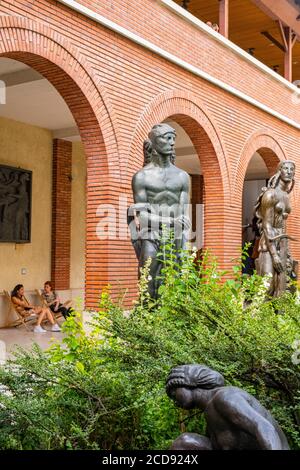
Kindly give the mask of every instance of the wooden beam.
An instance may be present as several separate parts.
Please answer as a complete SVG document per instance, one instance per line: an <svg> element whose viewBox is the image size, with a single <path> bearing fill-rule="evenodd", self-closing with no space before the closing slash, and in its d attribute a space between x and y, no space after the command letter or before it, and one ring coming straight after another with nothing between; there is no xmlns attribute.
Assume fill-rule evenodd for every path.
<svg viewBox="0 0 300 470"><path fill-rule="evenodd" d="M278 23L284 45L284 76L287 80L292 81L292 52L293 46L294 46L297 39L297 35L290 27L286 26L285 27L279 19Z"/></svg>
<svg viewBox="0 0 300 470"><path fill-rule="evenodd" d="M267 31L262 31L261 34L263 35L275 45L284 52L286 51L285 47L275 38Z"/></svg>
<svg viewBox="0 0 300 470"><path fill-rule="evenodd" d="M284 51L287 52L288 50L288 45L285 33L284 27L282 23L283 22L279 20L278 23L280 32L284 47Z"/></svg>
<svg viewBox="0 0 300 470"><path fill-rule="evenodd" d="M292 55L293 43L292 45L293 37L293 33L290 27L286 26L288 27L284 27L284 33L287 45L287 50L285 51L284 58L284 78L291 82L292 80Z"/></svg>
<svg viewBox="0 0 300 470"><path fill-rule="evenodd" d="M228 38L229 36L229 0L219 0L219 31L224 37Z"/></svg>
<svg viewBox="0 0 300 470"><path fill-rule="evenodd" d="M294 46L298 38L296 33L294 31L293 33L292 44L292 48Z"/></svg>

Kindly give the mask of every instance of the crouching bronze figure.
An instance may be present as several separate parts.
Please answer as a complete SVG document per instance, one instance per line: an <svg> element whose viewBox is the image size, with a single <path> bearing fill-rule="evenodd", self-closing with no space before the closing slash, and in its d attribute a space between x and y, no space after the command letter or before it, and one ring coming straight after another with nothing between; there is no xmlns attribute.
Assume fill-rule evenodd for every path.
<svg viewBox="0 0 300 470"><path fill-rule="evenodd" d="M221 374L204 365L192 364L194 365L182 365L172 369L167 380L166 389L168 396L174 400L179 407L186 409L198 408L203 411L207 425L208 437L193 433L183 433L172 443L171 450L279 450L288 450L289 446L283 431L267 409L262 406L258 400L245 391L237 387L224 385L224 379Z"/></svg>

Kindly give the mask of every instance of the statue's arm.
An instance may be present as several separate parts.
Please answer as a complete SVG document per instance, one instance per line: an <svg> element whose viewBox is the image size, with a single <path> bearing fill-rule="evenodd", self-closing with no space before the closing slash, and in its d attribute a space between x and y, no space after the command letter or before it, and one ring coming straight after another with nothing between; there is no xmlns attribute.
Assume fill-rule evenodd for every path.
<svg viewBox="0 0 300 470"><path fill-rule="evenodd" d="M180 197L180 203L179 201L182 216L181 217L182 222L184 229L185 230L189 230L191 226L191 224L189 216L189 202L190 182L189 175L185 172L182 177L183 182Z"/></svg>
<svg viewBox="0 0 300 470"><path fill-rule="evenodd" d="M181 189L180 200L180 204L182 207L184 212L186 209L186 207L189 203L189 196L190 182L188 174L184 174L182 180L183 178L182 191Z"/></svg>
<svg viewBox="0 0 300 470"><path fill-rule="evenodd" d="M135 204L129 208L129 215L133 216L134 222L137 229L140 230L141 226L141 219L140 215L142 211L147 211L147 195L143 176L140 172L134 175L132 182L132 190Z"/></svg>
<svg viewBox="0 0 300 470"><path fill-rule="evenodd" d="M142 208L143 204L143 203L147 203L147 194L143 175L141 172L137 172L139 173L135 174L132 180L132 188L135 205L139 204Z"/></svg>
<svg viewBox="0 0 300 470"><path fill-rule="evenodd" d="M217 410L223 417L227 421L237 428L237 432L243 431L247 434L252 435L257 441L261 450L278 450L282 449L282 443L277 431L272 423L271 423L261 415L255 411L245 398L239 397L235 394L229 398L220 400L216 406Z"/></svg>
<svg viewBox="0 0 300 470"><path fill-rule="evenodd" d="M274 221L274 212L276 203L276 199L273 192L266 192L261 201L261 206L260 210L262 218L262 229L265 236L265 239L268 250L271 255L274 267L277 272L282 272L283 268L280 258L278 254L275 242L270 239L274 238L277 234L277 233L273 225Z"/></svg>

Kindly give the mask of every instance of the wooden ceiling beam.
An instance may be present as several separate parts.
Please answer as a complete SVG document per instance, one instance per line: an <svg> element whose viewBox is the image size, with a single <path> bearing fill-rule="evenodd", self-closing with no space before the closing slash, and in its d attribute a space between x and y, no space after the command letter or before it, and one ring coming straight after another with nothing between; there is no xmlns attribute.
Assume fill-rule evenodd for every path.
<svg viewBox="0 0 300 470"><path fill-rule="evenodd" d="M286 40L287 46L287 50L285 51L284 60L284 76L287 80L292 81L292 64L293 36L293 32L291 28L289 27L284 27L283 29Z"/></svg>
<svg viewBox="0 0 300 470"><path fill-rule="evenodd" d="M293 33L292 44L292 48L294 46L298 38L296 33L294 31Z"/></svg>
<svg viewBox="0 0 300 470"><path fill-rule="evenodd" d="M260 33L264 36L280 49L284 52L286 52L285 46L284 46L275 38L267 31L263 31Z"/></svg>
<svg viewBox="0 0 300 470"><path fill-rule="evenodd" d="M288 44L286 35L285 31L285 27L283 25L282 21L278 20L277 23L278 24L281 35L282 40L284 45L284 52L287 52L288 48Z"/></svg>

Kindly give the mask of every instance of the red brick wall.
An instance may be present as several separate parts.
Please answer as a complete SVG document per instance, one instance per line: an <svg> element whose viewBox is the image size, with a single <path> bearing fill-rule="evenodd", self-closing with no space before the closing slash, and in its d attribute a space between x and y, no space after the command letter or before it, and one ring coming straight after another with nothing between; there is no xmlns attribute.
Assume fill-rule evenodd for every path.
<svg viewBox="0 0 300 470"><path fill-rule="evenodd" d="M56 289L69 289L70 273L70 249L71 227L71 187L72 165L72 143L64 140L54 139L53 143L52 188L52 242L51 265L51 278Z"/></svg>
<svg viewBox="0 0 300 470"><path fill-rule="evenodd" d="M152 125L170 117L183 126L196 148L203 171L205 194L205 244L218 256L221 267L229 269L233 257L237 255L241 242L242 187L247 166L254 151L262 149L263 156L271 171L278 159L288 158L296 161L298 173L300 165L298 130L182 69L53 0L0 0L0 55L21 60L40 72L53 84L65 100L76 120L84 146L87 162L87 233L86 256L86 300L88 306L96 306L100 289L109 282L115 293L121 288L127 288L127 299L133 299L136 293L137 265L131 243L112 233L110 240L100 240L95 231L101 218L97 213L100 204L109 203L117 207L120 194L127 195L129 204L131 199L131 179L134 172L143 165L142 145ZM294 119L299 119L299 106L292 102L290 91L262 72L164 8L155 0L136 2L125 0L101 2L81 0L82 4L91 6L100 13L157 44L205 71ZM300 240L299 226L300 208L294 203L290 226L291 233ZM300 241L293 244L294 256L300 260ZM296 202L299 195L298 181L292 199ZM125 229L127 221L121 221L118 228ZM275 152L276 158L270 159L269 151Z"/></svg>

